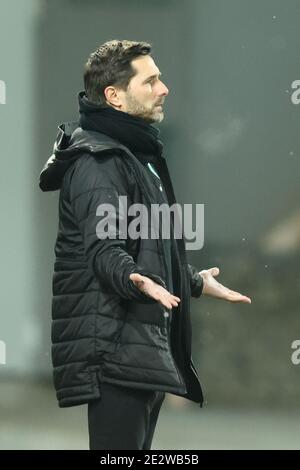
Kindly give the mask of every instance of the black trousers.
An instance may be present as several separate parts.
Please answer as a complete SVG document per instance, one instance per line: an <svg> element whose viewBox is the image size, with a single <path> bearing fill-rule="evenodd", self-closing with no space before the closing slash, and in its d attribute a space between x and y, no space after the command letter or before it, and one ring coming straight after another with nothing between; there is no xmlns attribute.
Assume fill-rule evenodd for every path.
<svg viewBox="0 0 300 470"><path fill-rule="evenodd" d="M88 416L89 442L90 450L122 450L126 449L133 450L146 450L151 449L152 441L160 409L165 397L165 392L141 390L111 384L101 383L101 398L88 402Z"/></svg>

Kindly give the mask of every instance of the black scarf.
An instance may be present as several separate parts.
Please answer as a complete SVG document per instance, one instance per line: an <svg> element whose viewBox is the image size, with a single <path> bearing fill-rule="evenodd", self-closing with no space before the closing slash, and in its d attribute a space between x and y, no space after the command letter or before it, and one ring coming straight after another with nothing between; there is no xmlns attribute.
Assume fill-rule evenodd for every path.
<svg viewBox="0 0 300 470"><path fill-rule="evenodd" d="M79 124L82 129L100 132L118 141L125 146L145 165L149 162L155 163L162 154L163 146L162 142L158 139L160 131L155 127L139 117L133 116L125 112L119 111L109 106L102 106L91 103L87 98L85 92L80 92L78 96L80 117Z"/></svg>

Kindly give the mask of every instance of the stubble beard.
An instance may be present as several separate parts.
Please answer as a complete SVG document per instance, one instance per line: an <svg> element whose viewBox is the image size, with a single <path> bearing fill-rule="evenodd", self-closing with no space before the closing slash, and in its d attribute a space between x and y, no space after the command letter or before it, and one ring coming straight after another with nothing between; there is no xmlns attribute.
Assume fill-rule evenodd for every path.
<svg viewBox="0 0 300 470"><path fill-rule="evenodd" d="M127 110L128 114L139 117L149 123L160 123L164 118L164 113L154 106L149 109L142 104L137 101L129 92L126 97Z"/></svg>

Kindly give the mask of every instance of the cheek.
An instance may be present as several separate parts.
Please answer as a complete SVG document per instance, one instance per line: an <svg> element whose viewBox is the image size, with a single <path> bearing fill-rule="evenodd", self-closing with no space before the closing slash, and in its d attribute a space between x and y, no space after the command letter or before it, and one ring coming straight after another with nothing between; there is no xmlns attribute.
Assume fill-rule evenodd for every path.
<svg viewBox="0 0 300 470"><path fill-rule="evenodd" d="M140 104L149 109L153 107L153 102L155 102L155 98L154 94L153 89L152 87L148 85L138 90L136 90L135 98L139 101Z"/></svg>
<svg viewBox="0 0 300 470"><path fill-rule="evenodd" d="M152 99L150 98L154 97L154 88L150 85L148 85L144 88L143 93L145 97L145 98Z"/></svg>
<svg viewBox="0 0 300 470"><path fill-rule="evenodd" d="M143 106L149 107L149 108L153 106L154 97L151 89L146 91L145 90L141 96L141 102L145 105Z"/></svg>
<svg viewBox="0 0 300 470"><path fill-rule="evenodd" d="M142 103L143 102L148 102L151 95L151 90L150 90L147 88L144 88L137 90L136 95L135 94L136 99Z"/></svg>

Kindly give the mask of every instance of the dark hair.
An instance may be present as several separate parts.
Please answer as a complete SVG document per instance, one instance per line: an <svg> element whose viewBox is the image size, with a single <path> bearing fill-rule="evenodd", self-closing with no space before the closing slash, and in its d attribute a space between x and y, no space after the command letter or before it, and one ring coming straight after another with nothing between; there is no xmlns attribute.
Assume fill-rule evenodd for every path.
<svg viewBox="0 0 300 470"><path fill-rule="evenodd" d="M105 88L110 85L119 87L126 91L130 80L137 72L132 68L131 61L142 55L149 55L151 51L151 45L145 42L137 42L126 40L111 40L101 45L93 52L89 56L84 69L84 80L85 92L89 101L101 105L107 105L104 93Z"/></svg>

